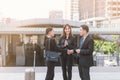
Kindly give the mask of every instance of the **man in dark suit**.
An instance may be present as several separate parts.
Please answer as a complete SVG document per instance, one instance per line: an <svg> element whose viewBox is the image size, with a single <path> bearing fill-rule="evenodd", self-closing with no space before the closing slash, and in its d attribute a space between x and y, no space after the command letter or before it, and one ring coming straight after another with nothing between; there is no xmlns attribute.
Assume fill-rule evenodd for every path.
<svg viewBox="0 0 120 80"><path fill-rule="evenodd" d="M79 73L81 80L90 80L90 76L89 71L90 73L90 67L93 66L93 53L92 55L94 48L94 42L90 35L88 34L89 30L88 26L86 25L81 25L80 30L80 35L81 37L79 41L79 47L78 45L77 49L74 50L75 54L76 52L79 58L79 64L78 65ZM73 52L73 50L68 50L68 54L74 53Z"/></svg>

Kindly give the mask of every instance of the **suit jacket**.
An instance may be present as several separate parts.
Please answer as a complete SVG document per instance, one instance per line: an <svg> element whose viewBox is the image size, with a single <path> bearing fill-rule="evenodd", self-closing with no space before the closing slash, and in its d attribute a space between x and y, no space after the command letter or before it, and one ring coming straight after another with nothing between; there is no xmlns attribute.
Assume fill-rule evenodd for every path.
<svg viewBox="0 0 120 80"><path fill-rule="evenodd" d="M73 37L70 38L70 36L67 40L68 42L68 46L64 47L64 43L66 39L62 37L61 37L59 41L59 44L58 44L60 48L62 48L64 50L68 50L69 49L70 50L76 48L76 45L75 38ZM68 54L63 52L62 53L61 57L62 56L66 56Z"/></svg>
<svg viewBox="0 0 120 80"><path fill-rule="evenodd" d="M88 67L93 66L93 57L94 45L94 41L90 35L88 35L84 41L84 42L80 50L80 53L78 54L79 60L79 65ZM79 46L76 48L79 49Z"/></svg>

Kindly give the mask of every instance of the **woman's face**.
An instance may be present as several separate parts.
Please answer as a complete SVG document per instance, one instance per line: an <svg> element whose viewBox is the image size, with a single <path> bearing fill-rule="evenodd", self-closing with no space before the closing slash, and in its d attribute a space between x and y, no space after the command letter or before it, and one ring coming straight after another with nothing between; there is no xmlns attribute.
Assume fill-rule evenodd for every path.
<svg viewBox="0 0 120 80"><path fill-rule="evenodd" d="M66 35L69 35L71 30L70 30L69 26L66 26L65 31Z"/></svg>
<svg viewBox="0 0 120 80"><path fill-rule="evenodd" d="M54 30L53 30L49 32L50 36L53 37L54 37Z"/></svg>

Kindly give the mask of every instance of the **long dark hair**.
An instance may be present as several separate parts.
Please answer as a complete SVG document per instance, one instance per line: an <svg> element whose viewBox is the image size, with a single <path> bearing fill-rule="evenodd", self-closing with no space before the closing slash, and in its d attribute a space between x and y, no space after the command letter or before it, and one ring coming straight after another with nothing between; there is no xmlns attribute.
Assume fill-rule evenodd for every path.
<svg viewBox="0 0 120 80"><path fill-rule="evenodd" d="M70 32L69 36L70 38L74 37L72 33L72 27L68 24L66 24L63 28L63 32L61 36L62 38L66 38L65 28L68 27L70 28Z"/></svg>

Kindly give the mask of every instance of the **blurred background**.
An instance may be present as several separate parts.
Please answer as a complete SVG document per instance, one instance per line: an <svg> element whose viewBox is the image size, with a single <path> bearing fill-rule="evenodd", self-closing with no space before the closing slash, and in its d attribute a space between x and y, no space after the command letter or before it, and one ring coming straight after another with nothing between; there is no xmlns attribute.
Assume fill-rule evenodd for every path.
<svg viewBox="0 0 120 80"><path fill-rule="evenodd" d="M75 36L76 40L77 43L79 39L79 26L82 24L86 24L89 26L91 35L94 39L95 43L95 49L93 54L94 58L94 66L119 66L120 62L120 47L119 49L120 43L120 13L120 0L0 0L0 66L6 67L11 66L11 67L16 66L32 66L33 64L33 52L35 51L37 52L36 61L36 66L44 66L46 65L45 60L44 47L43 43L44 41L44 37L45 29L48 27L53 27L55 31L56 35L55 38L58 43L58 41L62 32L62 29L65 24L69 24L71 25L73 29L72 30ZM74 66L76 66L76 57L74 57ZM61 63L56 64L59 66L60 64Z"/></svg>

